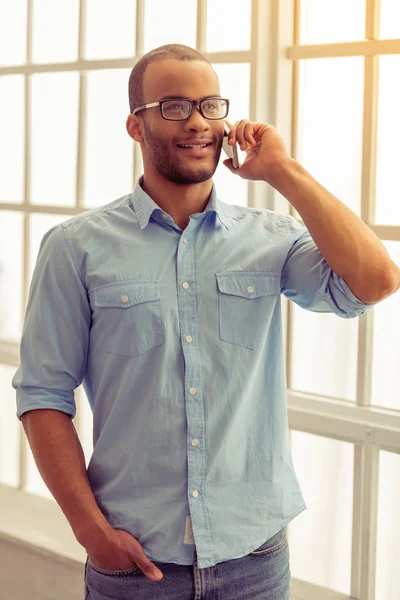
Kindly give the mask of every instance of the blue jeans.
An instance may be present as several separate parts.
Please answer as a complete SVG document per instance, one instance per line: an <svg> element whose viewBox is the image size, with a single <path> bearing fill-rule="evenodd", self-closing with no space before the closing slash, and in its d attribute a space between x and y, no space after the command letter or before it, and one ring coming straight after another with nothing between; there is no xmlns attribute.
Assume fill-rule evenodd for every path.
<svg viewBox="0 0 400 600"><path fill-rule="evenodd" d="M199 569L197 565L197 555L195 550L193 565L182 565L152 561L162 572L164 576L159 582L151 582L137 565L126 571L108 571L95 567L87 560L85 568L85 600L248 600L290 600L290 576L288 544L284 528L251 553L243 557L222 562L207 568Z"/></svg>

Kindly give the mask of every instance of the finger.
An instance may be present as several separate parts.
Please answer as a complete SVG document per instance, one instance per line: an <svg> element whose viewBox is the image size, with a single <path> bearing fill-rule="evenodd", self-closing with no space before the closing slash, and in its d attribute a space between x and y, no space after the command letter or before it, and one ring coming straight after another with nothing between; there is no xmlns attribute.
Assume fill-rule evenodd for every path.
<svg viewBox="0 0 400 600"><path fill-rule="evenodd" d="M243 150L243 142L244 140L243 135L245 123L244 120L240 120L235 123L235 140L238 144L241 149Z"/></svg>
<svg viewBox="0 0 400 600"><path fill-rule="evenodd" d="M232 159L225 159L223 162L224 166L226 166L231 172L235 174L239 174L238 172L241 166L240 163L238 168L235 168L233 165Z"/></svg>
<svg viewBox="0 0 400 600"><path fill-rule="evenodd" d="M257 143L253 135L255 131L254 125L251 123L247 123L245 127L245 138L248 143L250 146L255 145Z"/></svg>
<svg viewBox="0 0 400 600"><path fill-rule="evenodd" d="M234 125L233 125L226 119L225 118L225 123L227 124L230 131L228 135L228 144L233 145L234 143Z"/></svg>
<svg viewBox="0 0 400 600"><path fill-rule="evenodd" d="M163 578L163 574L146 556L146 559L143 559L138 562L136 562L146 576L151 580L155 581L159 581Z"/></svg>

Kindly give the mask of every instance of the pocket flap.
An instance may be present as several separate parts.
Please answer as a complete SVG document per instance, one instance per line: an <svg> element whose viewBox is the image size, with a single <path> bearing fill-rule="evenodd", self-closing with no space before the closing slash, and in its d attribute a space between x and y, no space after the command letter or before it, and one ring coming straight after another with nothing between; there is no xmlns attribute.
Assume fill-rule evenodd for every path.
<svg viewBox="0 0 400 600"><path fill-rule="evenodd" d="M101 307L112 307L127 308L140 303L151 301L160 300L159 280L147 280L145 281L117 282L103 286L94 290L93 293L95 305Z"/></svg>
<svg viewBox="0 0 400 600"><path fill-rule="evenodd" d="M281 294L280 279L280 273L274 272L263 272L235 271L237 272L216 273L219 291L227 294L244 297L249 299L261 297L267 295Z"/></svg>

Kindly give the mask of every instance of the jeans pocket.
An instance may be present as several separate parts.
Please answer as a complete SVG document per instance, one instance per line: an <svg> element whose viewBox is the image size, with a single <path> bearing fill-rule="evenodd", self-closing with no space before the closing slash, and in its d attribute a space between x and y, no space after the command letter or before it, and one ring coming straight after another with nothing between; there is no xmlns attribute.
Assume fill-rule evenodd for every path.
<svg viewBox="0 0 400 600"><path fill-rule="evenodd" d="M138 565L135 565L129 569L112 571L103 569L92 564L89 558L87 561L87 566L91 569L100 574L115 577L121 577L129 575L134 572L140 569Z"/></svg>
<svg viewBox="0 0 400 600"><path fill-rule="evenodd" d="M159 280L132 280L114 282L100 286L92 291L94 308L92 318L92 335L97 337L97 341L100 346L107 344L110 353L122 356L135 357L165 343L165 329L161 306Z"/></svg>
<svg viewBox="0 0 400 600"><path fill-rule="evenodd" d="M280 283L280 273L276 272L234 271L216 274L218 289L219 311L219 326L220 340L255 350L265 342L274 312L279 308L279 303L281 290Z"/></svg>
<svg viewBox="0 0 400 600"><path fill-rule="evenodd" d="M278 551L280 549L287 543L286 533L285 532L285 528L280 530L280 531L265 542L257 549L249 553L249 556L259 556L267 554L271 554Z"/></svg>

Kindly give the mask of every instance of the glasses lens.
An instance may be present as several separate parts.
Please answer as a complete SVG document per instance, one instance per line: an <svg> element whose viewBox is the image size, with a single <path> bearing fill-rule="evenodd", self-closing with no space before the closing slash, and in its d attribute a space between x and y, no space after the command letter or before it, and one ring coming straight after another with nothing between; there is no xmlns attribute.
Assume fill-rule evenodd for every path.
<svg viewBox="0 0 400 600"><path fill-rule="evenodd" d="M181 120L186 118L190 112L191 106L190 102L183 100L171 100L163 103L162 107L163 115L166 119L175 120Z"/></svg>
<svg viewBox="0 0 400 600"><path fill-rule="evenodd" d="M226 100L215 98L212 99L207 99L203 101L201 105L203 113L206 118L213 119L218 119L227 117L228 106Z"/></svg>

